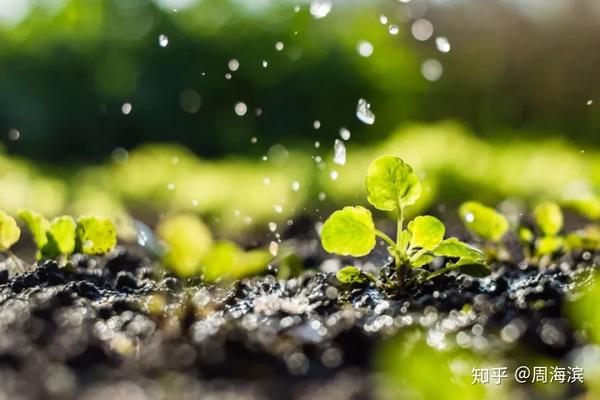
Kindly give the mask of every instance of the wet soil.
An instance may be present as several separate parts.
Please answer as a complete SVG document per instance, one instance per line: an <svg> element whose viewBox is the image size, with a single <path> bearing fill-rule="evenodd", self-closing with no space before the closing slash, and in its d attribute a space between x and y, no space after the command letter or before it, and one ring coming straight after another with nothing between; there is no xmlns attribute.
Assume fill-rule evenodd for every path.
<svg viewBox="0 0 600 400"><path fill-rule="evenodd" d="M340 285L323 261L319 268L285 281L270 275L249 279L221 287L180 280L167 274L142 254L122 247L104 258L76 256L63 268L53 261L42 262L32 271L14 276L3 269L0 275L0 399L160 399L179 398L358 399L373 398L372 357L379 341L409 326L424 326L430 346L440 347L449 342L477 351L510 354L524 348L538 355L560 359L586 343L564 317L564 303L576 287L588 285L594 265L600 264L600 254L585 252L566 255L543 270L526 264L496 263L492 276L481 279L451 274L429 282L414 290L386 293L371 285L349 288Z"/></svg>

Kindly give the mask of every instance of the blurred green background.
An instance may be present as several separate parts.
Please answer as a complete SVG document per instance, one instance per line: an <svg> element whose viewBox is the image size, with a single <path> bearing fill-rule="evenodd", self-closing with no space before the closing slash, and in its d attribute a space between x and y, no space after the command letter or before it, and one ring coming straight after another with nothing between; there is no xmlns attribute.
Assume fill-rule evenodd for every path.
<svg viewBox="0 0 600 400"><path fill-rule="evenodd" d="M162 213L173 210L195 210L218 231L236 233L304 213L316 220L341 204L364 202L363 181L367 162L384 152L400 154L420 172L429 190L425 208L438 204L452 206L468 197L494 203L511 196L533 201L540 199L595 198L600 182L599 81L600 54L595 50L600 27L600 4L592 0L513 1L437 0L325 1L217 0L0 0L0 131L4 147L0 162L0 207L12 212L21 207L31 207L51 216L60 212L131 215L151 223ZM332 163L333 147L342 127L350 131L345 165ZM374 125L363 124L355 117L357 101L366 98L376 118Z"/></svg>

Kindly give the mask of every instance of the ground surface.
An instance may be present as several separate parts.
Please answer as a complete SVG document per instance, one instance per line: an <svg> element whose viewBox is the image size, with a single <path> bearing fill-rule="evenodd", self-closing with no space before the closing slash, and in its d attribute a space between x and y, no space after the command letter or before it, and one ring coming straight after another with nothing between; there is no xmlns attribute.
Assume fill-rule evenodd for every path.
<svg viewBox="0 0 600 400"><path fill-rule="evenodd" d="M0 399L103 399L188 398L357 399L372 398L374 391L370 371L371 359L379 341L413 324L426 327L428 343L435 347L450 341L477 351L509 353L521 345L540 355L561 359L583 343L563 315L565 297L578 285L586 285L592 265L600 263L599 254L579 253L565 257L544 270L525 265L495 264L493 276L483 279L449 275L425 284L416 291L384 293L371 285L348 290L340 286L332 273L310 271L297 278L279 281L273 275L250 279L222 288L185 284L177 279L158 272L148 258L120 248L105 258L73 257L73 265L60 268L56 262L44 262L32 271L15 277L2 270L0 278Z"/></svg>

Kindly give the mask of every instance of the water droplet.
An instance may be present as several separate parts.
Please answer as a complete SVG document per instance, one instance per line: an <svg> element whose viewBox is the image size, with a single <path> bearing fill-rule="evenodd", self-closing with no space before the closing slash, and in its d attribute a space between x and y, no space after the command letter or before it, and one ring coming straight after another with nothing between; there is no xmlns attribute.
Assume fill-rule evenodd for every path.
<svg viewBox="0 0 600 400"><path fill-rule="evenodd" d="M265 186L269 186L271 183L271 181L269 177L263 177L263 183Z"/></svg>
<svg viewBox="0 0 600 400"><path fill-rule="evenodd" d="M319 202L320 201L325 201L327 196L326 197L326 193L322 192L321 191L318 195Z"/></svg>
<svg viewBox="0 0 600 400"><path fill-rule="evenodd" d="M436 81L440 79L443 73L443 67L441 63L437 60L433 59L426 59L421 66L421 72L425 79L429 81Z"/></svg>
<svg viewBox="0 0 600 400"><path fill-rule="evenodd" d="M293 181L295 182L292 182L291 186L292 190L296 192L299 191L300 187L300 183L297 181Z"/></svg>
<svg viewBox="0 0 600 400"><path fill-rule="evenodd" d="M196 113L200 109L202 102L202 100L198 92L192 89L185 89L180 93L179 100L180 107L186 112L192 114Z"/></svg>
<svg viewBox="0 0 600 400"><path fill-rule="evenodd" d="M315 148L319 148L320 147L320 143L319 141L315 141L314 146Z"/></svg>
<svg viewBox="0 0 600 400"><path fill-rule="evenodd" d="M435 38L435 40L436 46L439 51L443 53L447 53L451 50L451 46L447 38L442 36Z"/></svg>
<svg viewBox="0 0 600 400"><path fill-rule="evenodd" d="M320 156L315 156L314 158L316 163L321 163L322 159L322 157Z"/></svg>
<svg viewBox="0 0 600 400"><path fill-rule="evenodd" d="M356 115L358 119L362 122L366 124L371 125L375 122L375 117L374 113L370 109L370 104L366 100L362 98L358 100L356 111Z"/></svg>
<svg viewBox="0 0 600 400"><path fill-rule="evenodd" d="M19 139L20 137L20 131L14 128L13 128L8 131L8 136L9 140L15 141Z"/></svg>
<svg viewBox="0 0 600 400"><path fill-rule="evenodd" d="M310 13L314 18L319 19L323 18L328 15L332 8L332 3L328 0L313 0L310 5L310 10L309 8Z"/></svg>
<svg viewBox="0 0 600 400"><path fill-rule="evenodd" d="M256 144L257 142L257 137L252 137L250 141L252 144Z"/></svg>
<svg viewBox="0 0 600 400"><path fill-rule="evenodd" d="M176 186L174 183L170 183L167 185L167 189L170 191L171 191L175 190Z"/></svg>
<svg viewBox="0 0 600 400"><path fill-rule="evenodd" d="M349 140L351 136L351 132L346 128L345 127L341 127L339 131L339 134L342 139L346 141L348 141Z"/></svg>
<svg viewBox="0 0 600 400"><path fill-rule="evenodd" d="M300 11L300 7L299 5L295 5L294 8L294 12L296 12L296 13Z"/></svg>
<svg viewBox="0 0 600 400"><path fill-rule="evenodd" d="M380 15L379 19L380 23L384 25L388 23L388 18L384 15Z"/></svg>
<svg viewBox="0 0 600 400"><path fill-rule="evenodd" d="M238 70L240 65L238 60L236 59L231 59L228 63L228 67L230 70L230 71L234 72Z"/></svg>
<svg viewBox="0 0 600 400"><path fill-rule="evenodd" d="M121 110L124 115L129 115L132 110L132 106L131 103L127 102L122 105Z"/></svg>
<svg viewBox="0 0 600 400"><path fill-rule="evenodd" d="M356 48L358 53L363 57L368 57L372 55L374 50L373 46L370 42L365 40L360 40L357 44Z"/></svg>
<svg viewBox="0 0 600 400"><path fill-rule="evenodd" d="M162 34L160 34L158 38L158 40L159 46L164 48L165 47L169 44L169 39L166 35Z"/></svg>
<svg viewBox="0 0 600 400"><path fill-rule="evenodd" d="M467 213L465 216L465 220L469 223L472 223L473 222L475 218L473 213Z"/></svg>
<svg viewBox="0 0 600 400"><path fill-rule="evenodd" d="M398 25L393 25L395 24L388 26L388 32L392 35L397 35L399 33L399 29Z"/></svg>
<svg viewBox="0 0 600 400"><path fill-rule="evenodd" d="M593 104L593 100L592 99L588 99L590 100L587 100L586 105L588 105L588 106Z"/></svg>
<svg viewBox="0 0 600 400"><path fill-rule="evenodd" d="M274 222L269 222L268 225L268 227L271 232L275 232L277 228L277 224Z"/></svg>
<svg viewBox="0 0 600 400"><path fill-rule="evenodd" d="M411 27L411 32L415 39L421 41L425 41L429 39L433 35L434 29L432 24L429 20L425 19L420 19L415 21Z"/></svg>
<svg viewBox="0 0 600 400"><path fill-rule="evenodd" d="M121 147L119 147L114 149L112 153L112 157L115 163L120 164L126 163L128 161L129 155L128 151Z"/></svg>
<svg viewBox="0 0 600 400"><path fill-rule="evenodd" d="M247 112L247 105L243 102L238 102L237 104L236 102L234 109L235 113L239 116L244 116Z"/></svg>
<svg viewBox="0 0 600 400"><path fill-rule="evenodd" d="M267 161L268 159L269 158L265 155L263 155L261 159L263 160L261 161Z"/></svg>
<svg viewBox="0 0 600 400"><path fill-rule="evenodd" d="M229 73L227 73L223 76L225 76L225 79L230 80L232 77L233 76Z"/></svg>
<svg viewBox="0 0 600 400"><path fill-rule="evenodd" d="M333 162L336 164L340 165L344 165L346 162L346 149L343 141L338 139L336 139L334 143L334 153Z"/></svg>
<svg viewBox="0 0 600 400"><path fill-rule="evenodd" d="M255 110L255 115L257 116L261 116L263 113L263 109L259 107L258 106Z"/></svg>
<svg viewBox="0 0 600 400"><path fill-rule="evenodd" d="M276 213L282 213L283 211L283 207L280 205L274 205L273 207Z"/></svg>
<svg viewBox="0 0 600 400"><path fill-rule="evenodd" d="M262 66L263 68L267 68L268 66L268 62L265 60L262 61Z"/></svg>
<svg viewBox="0 0 600 400"><path fill-rule="evenodd" d="M284 43L280 41L278 41L275 45L275 49L278 51L282 51L284 48Z"/></svg>
<svg viewBox="0 0 600 400"><path fill-rule="evenodd" d="M319 120L315 120L313 123L314 130L315 129L319 129L321 125L321 122Z"/></svg>
<svg viewBox="0 0 600 400"><path fill-rule="evenodd" d="M337 171L334 170L330 172L330 176L331 180L337 180L339 175Z"/></svg>
<svg viewBox="0 0 600 400"><path fill-rule="evenodd" d="M273 256L277 256L278 250L278 243L274 241L271 241L269 245L269 251Z"/></svg>

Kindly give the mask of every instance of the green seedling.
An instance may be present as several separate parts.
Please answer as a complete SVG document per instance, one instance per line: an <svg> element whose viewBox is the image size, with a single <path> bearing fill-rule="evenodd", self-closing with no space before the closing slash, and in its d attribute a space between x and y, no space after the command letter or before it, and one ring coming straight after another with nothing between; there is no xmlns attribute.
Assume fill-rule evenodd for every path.
<svg viewBox="0 0 600 400"><path fill-rule="evenodd" d="M214 241L208 227L196 216L192 214L180 214L167 217L160 222L157 228L157 233L166 246L166 251L163 257L163 262L178 276L188 278L199 276L203 276L206 282L215 282L219 280L234 280L263 271L272 258L269 252L261 249L245 251L232 242L224 241Z"/></svg>
<svg viewBox="0 0 600 400"><path fill-rule="evenodd" d="M460 218L467 230L471 232L476 237L486 242L483 247L488 259L499 259L506 258L508 253L502 243L502 239L509 229L509 222L505 217L494 209L474 201L469 201L464 203L460 206L458 211Z"/></svg>
<svg viewBox="0 0 600 400"><path fill-rule="evenodd" d="M9 256L17 267L22 270L24 269L22 261L11 252L11 247L19 240L21 232L14 218L0 210L0 252L4 253Z"/></svg>
<svg viewBox="0 0 600 400"><path fill-rule="evenodd" d="M419 179L410 166L397 156L382 156L373 161L368 168L366 182L369 203L377 209L391 213L396 218L397 232L395 241L383 232L375 228L371 212L362 206L346 207L333 213L324 223L321 233L322 246L328 252L346 256L360 257L369 254L375 246L377 237L387 243L389 253L393 259L397 277L397 286L407 286L409 274L416 278L414 282L430 279L454 269L458 269L462 272L478 276L486 276L490 271L484 261L484 254L455 238L444 239L445 227L440 220L432 216L418 216L408 224L407 229L403 228L405 208L415 203L421 195L421 187ZM357 267L347 267L337 272L337 277L343 283L356 283L364 279L368 280L374 277L362 273ZM420 268L431 262L437 256L452 259L443 268L431 273Z"/></svg>
<svg viewBox="0 0 600 400"><path fill-rule="evenodd" d="M534 208L533 214L539 233L534 243L535 253L536 257L551 255L562 249L564 245L564 238L558 234L563 228L564 219L563 214L558 204L551 202L542 202Z"/></svg>
<svg viewBox="0 0 600 400"><path fill-rule="evenodd" d="M69 216L63 216L57 217L50 221L37 212L30 210L21 210L18 215L25 223L29 229L38 250L36 255L37 259L47 258L66 257L76 252L91 255L101 255L107 253L113 249L117 242L116 229L110 220L91 216L81 217L77 223Z"/></svg>

